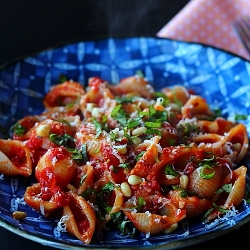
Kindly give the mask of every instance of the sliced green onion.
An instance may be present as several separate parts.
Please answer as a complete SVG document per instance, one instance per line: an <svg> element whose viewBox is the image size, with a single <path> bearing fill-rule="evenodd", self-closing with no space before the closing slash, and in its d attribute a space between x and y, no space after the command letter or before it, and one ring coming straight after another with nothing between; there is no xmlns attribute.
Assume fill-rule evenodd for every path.
<svg viewBox="0 0 250 250"><path fill-rule="evenodd" d="M220 212L225 213L231 210L227 209L224 209L217 205L218 204L213 203L214 208L215 208Z"/></svg>
<svg viewBox="0 0 250 250"><path fill-rule="evenodd" d="M120 103L119 105L115 106L116 107L112 110L111 115L111 117L114 117L112 118L116 117L116 116L120 110L122 106Z"/></svg>
<svg viewBox="0 0 250 250"><path fill-rule="evenodd" d="M127 125L128 129L133 128L134 128L139 125L140 125L140 122L137 120L133 119L129 119L127 122Z"/></svg>
<svg viewBox="0 0 250 250"><path fill-rule="evenodd" d="M162 106L163 104L163 106L167 106L170 102L169 98L164 94L161 92L155 92L154 95L156 99L158 98L162 98L163 100Z"/></svg>
<svg viewBox="0 0 250 250"><path fill-rule="evenodd" d="M210 162L215 160L215 155L211 152L204 152L208 155L211 155L211 158L206 158L201 161L203 162Z"/></svg>
<svg viewBox="0 0 250 250"><path fill-rule="evenodd" d="M160 131L156 129L147 129L145 132L145 134L152 134L153 135L154 134L161 135L161 131Z"/></svg>
<svg viewBox="0 0 250 250"><path fill-rule="evenodd" d="M138 199L138 203L136 209L138 210L136 211L140 211L141 208L146 205L146 202L143 197L139 197Z"/></svg>
<svg viewBox="0 0 250 250"><path fill-rule="evenodd" d="M145 126L149 128L160 128L161 127L161 123L159 122L145 122Z"/></svg>
<svg viewBox="0 0 250 250"><path fill-rule="evenodd" d="M143 156L146 151L143 151L139 153L136 157L136 161L139 161L142 156Z"/></svg>
<svg viewBox="0 0 250 250"><path fill-rule="evenodd" d="M82 176L80 182L81 186L82 185L87 176L86 174Z"/></svg>
<svg viewBox="0 0 250 250"><path fill-rule="evenodd" d="M102 131L102 125L94 118L92 118L93 124L95 125L96 131L96 137L97 139L100 135Z"/></svg>
<svg viewBox="0 0 250 250"><path fill-rule="evenodd" d="M126 169L129 169L130 168L130 164L128 163L123 163L119 164L119 167Z"/></svg>
<svg viewBox="0 0 250 250"><path fill-rule="evenodd" d="M63 119L59 119L58 121L67 125L71 127L71 125L67 120Z"/></svg>
<svg viewBox="0 0 250 250"><path fill-rule="evenodd" d="M121 96L115 96L115 98L116 102L122 104L123 103L127 104L125 103L129 103L133 102L133 97L129 96L119 97Z"/></svg>
<svg viewBox="0 0 250 250"><path fill-rule="evenodd" d="M233 186L230 182L230 184L226 184L224 185L219 189L215 192L215 194L219 194L223 192L230 193L232 189L232 185Z"/></svg>
<svg viewBox="0 0 250 250"><path fill-rule="evenodd" d="M206 164L204 165L203 165L200 172L200 176L205 179L208 180L212 178L213 178L214 174L215 176L215 171L211 172L213 173L206 174L204 171L207 169L213 169L213 167L207 164Z"/></svg>

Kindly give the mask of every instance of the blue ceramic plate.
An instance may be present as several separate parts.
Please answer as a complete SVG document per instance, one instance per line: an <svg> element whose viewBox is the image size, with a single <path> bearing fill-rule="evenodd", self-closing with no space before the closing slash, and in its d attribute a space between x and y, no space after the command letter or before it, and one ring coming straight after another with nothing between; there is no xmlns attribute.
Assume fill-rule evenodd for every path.
<svg viewBox="0 0 250 250"><path fill-rule="evenodd" d="M81 83L86 83L89 77L98 76L113 83L117 82L122 78L133 75L140 69L156 90L166 86L181 84L188 88L193 89L207 100L212 108L218 108L222 110L225 117L233 120L234 114L250 114L250 63L240 58L217 49L197 44L193 44L158 38L142 38L112 39L80 42L45 51L36 55L25 58L0 70L0 119L1 129L0 136L4 138L4 132L19 119L24 116L42 113L43 109L42 99L49 90L52 85L57 84L60 75L66 75L68 79L72 79ZM239 208L236 216L228 217L212 226L202 224L201 219L189 220L184 220L179 224L179 228L170 235L160 235L147 238L142 234L133 239L122 236L117 232L112 230L104 234L101 241L93 241L88 247L74 237L66 233L60 233L57 229L57 221L43 217L23 203L23 195L27 185L22 178L11 178L4 176L0 181L0 226L22 236L46 245L64 249L115 248L130 249L134 248L163 249L180 248L219 236L233 230L250 221L250 205L243 203ZM25 211L28 217L21 221L17 221L12 218L12 212L18 210ZM250 116L243 121L250 134ZM244 160L245 165L250 168L250 157ZM250 169L248 178L250 180Z"/></svg>

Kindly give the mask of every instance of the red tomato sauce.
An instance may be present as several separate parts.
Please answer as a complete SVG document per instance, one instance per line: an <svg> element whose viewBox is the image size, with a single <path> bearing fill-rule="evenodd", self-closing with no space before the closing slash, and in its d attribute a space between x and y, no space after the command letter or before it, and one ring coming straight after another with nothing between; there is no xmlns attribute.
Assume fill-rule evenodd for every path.
<svg viewBox="0 0 250 250"><path fill-rule="evenodd" d="M103 197L103 201L107 204L112 207L113 206L115 201L116 195L114 190L110 191L112 192L104 192Z"/></svg>
<svg viewBox="0 0 250 250"><path fill-rule="evenodd" d="M26 162L26 154L25 150L20 147L16 146L12 146L9 150L8 157L14 165L19 166L21 168Z"/></svg>
<svg viewBox="0 0 250 250"><path fill-rule="evenodd" d="M79 232L82 234L83 234L88 230L89 226L89 222L86 216L78 203L74 202L76 201L72 199L70 199L70 201L69 205L72 212L74 214L74 218L78 227Z"/></svg>
<svg viewBox="0 0 250 250"><path fill-rule="evenodd" d="M156 180L153 180L149 182L143 182L143 183L139 185L131 186L131 187L133 191L135 196L138 198L140 197L145 198L151 195L158 194L162 193L161 192L161 190L160 186Z"/></svg>
<svg viewBox="0 0 250 250"><path fill-rule="evenodd" d="M101 150L103 154L104 158L107 163L107 164L109 167L112 166L116 167L120 164L120 160L114 155L114 152L112 148L107 144L103 143L101 146Z"/></svg>
<svg viewBox="0 0 250 250"><path fill-rule="evenodd" d="M48 157L52 162L55 158L58 161L62 161L67 158L70 157L70 153L63 147L59 147L57 148L53 148L48 156Z"/></svg>
<svg viewBox="0 0 250 250"><path fill-rule="evenodd" d="M91 88L92 86L92 88L94 91L98 91L100 86L100 85L105 81L98 77L94 77L90 80L92 81L88 84Z"/></svg>
<svg viewBox="0 0 250 250"><path fill-rule="evenodd" d="M111 174L115 182L116 183L120 184L126 180L126 174L124 172L124 168L120 167L113 167L111 170Z"/></svg>

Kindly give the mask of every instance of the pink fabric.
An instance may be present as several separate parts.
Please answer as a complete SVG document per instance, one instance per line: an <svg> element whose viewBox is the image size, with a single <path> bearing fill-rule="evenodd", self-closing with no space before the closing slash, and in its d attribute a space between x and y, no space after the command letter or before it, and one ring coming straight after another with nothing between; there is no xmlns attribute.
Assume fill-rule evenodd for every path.
<svg viewBox="0 0 250 250"><path fill-rule="evenodd" d="M160 30L157 34L158 37L164 37L184 41L201 43L219 48L243 57L248 60L250 60L250 56L247 52L244 47L238 39L230 24L234 20L245 15L250 15L250 0L191 0L181 11Z"/></svg>

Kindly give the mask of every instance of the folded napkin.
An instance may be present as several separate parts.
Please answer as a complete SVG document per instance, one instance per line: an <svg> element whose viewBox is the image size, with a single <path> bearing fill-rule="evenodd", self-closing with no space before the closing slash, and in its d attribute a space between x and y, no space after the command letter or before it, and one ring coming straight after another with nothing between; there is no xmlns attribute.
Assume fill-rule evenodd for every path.
<svg viewBox="0 0 250 250"><path fill-rule="evenodd" d="M250 0L191 0L181 11L160 30L157 34L157 36L190 42L196 42L208 45L231 52L244 58L250 61L250 56L242 44L237 37L230 24L235 20L246 15L250 15Z"/></svg>

